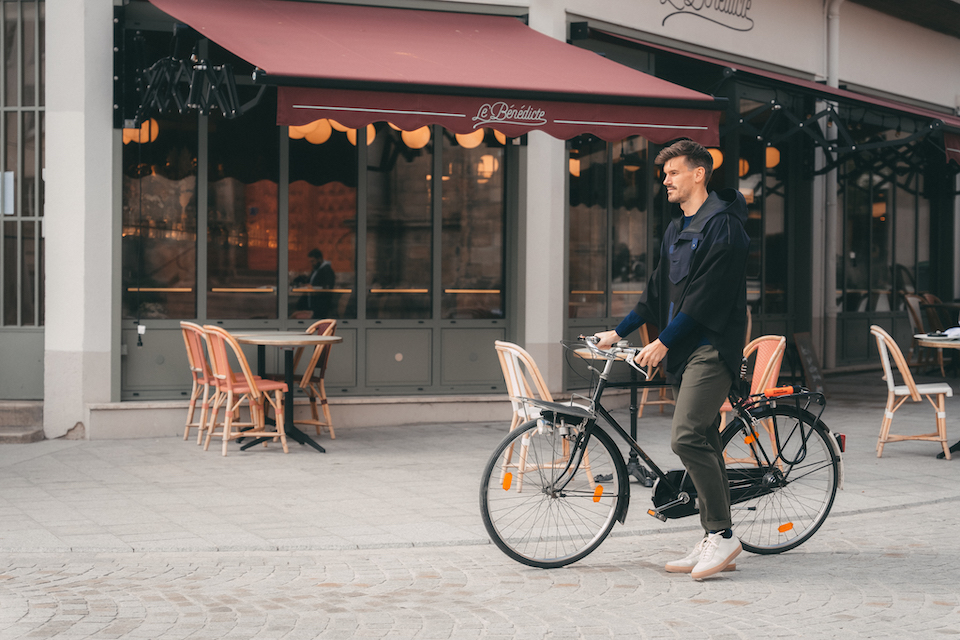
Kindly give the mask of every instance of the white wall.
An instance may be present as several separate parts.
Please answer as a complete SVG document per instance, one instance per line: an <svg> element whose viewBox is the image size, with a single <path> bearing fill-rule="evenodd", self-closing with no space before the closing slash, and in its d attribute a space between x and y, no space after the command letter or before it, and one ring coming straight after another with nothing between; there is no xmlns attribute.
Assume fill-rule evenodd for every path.
<svg viewBox="0 0 960 640"><path fill-rule="evenodd" d="M822 0L735 0L726 3L735 13L717 11L718 2L690 2L683 0L583 0L567 3L567 9L573 14L606 22L640 32L685 43L685 47L705 53L725 53L797 71L802 75L814 75L822 73L825 36L823 25Z"/></svg>
<svg viewBox="0 0 960 640"><path fill-rule="evenodd" d="M960 39L935 32L893 18L848 1L842 5L840 15L840 82L873 88L899 96L916 99L954 109L960 90Z"/></svg>
<svg viewBox="0 0 960 640"><path fill-rule="evenodd" d="M58 0L46 4L46 154L45 251L48 260L45 285L44 430L47 438L58 437L85 420L87 403L110 400L110 338L112 298L112 177L113 132L112 128L113 4L111 0Z"/></svg>

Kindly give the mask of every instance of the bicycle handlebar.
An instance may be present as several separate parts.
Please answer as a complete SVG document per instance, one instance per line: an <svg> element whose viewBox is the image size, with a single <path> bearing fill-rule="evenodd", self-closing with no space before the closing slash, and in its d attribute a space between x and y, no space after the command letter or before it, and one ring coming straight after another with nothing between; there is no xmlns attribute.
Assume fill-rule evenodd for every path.
<svg viewBox="0 0 960 640"><path fill-rule="evenodd" d="M635 362L635 358L641 349L636 347L631 346L625 341L620 341L616 344L605 350L601 349L596 346L599 340L596 336L586 336L582 334L578 336L578 340L583 343L591 353L600 358L608 360L615 360L620 359L625 361L633 368L644 376L645 379L649 379L649 375L647 371ZM621 358L616 357L621 354L627 357Z"/></svg>

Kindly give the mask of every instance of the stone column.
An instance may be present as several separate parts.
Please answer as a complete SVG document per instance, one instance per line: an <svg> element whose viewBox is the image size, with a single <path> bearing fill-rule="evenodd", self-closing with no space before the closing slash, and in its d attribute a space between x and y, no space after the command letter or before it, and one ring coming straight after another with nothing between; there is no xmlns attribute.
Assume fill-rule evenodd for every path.
<svg viewBox="0 0 960 640"><path fill-rule="evenodd" d="M111 400L111 316L113 289L113 140L113 2L109 0L58 0L46 3L46 113L45 292L44 431L47 438L57 438L85 422L87 404Z"/></svg>
<svg viewBox="0 0 960 640"><path fill-rule="evenodd" d="M559 392L563 385L563 354L559 342L563 337L566 314L567 201L566 164L565 142L541 132L531 132L528 137L525 193L520 194L525 200L525 222L524 245L521 249L521 277L525 278L525 298L522 310L525 347L535 359L551 392ZM562 41L566 40L566 16L563 6L550 0L534 0L530 5L529 24L533 29Z"/></svg>

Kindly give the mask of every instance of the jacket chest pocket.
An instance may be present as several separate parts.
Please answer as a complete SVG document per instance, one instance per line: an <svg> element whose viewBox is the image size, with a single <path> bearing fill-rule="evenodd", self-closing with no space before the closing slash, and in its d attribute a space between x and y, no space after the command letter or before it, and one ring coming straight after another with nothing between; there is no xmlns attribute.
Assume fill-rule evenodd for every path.
<svg viewBox="0 0 960 640"><path fill-rule="evenodd" d="M678 284L689 274L695 253L702 239L702 234L697 234L683 235L683 233L669 249L669 258L670 262L669 277L673 284Z"/></svg>

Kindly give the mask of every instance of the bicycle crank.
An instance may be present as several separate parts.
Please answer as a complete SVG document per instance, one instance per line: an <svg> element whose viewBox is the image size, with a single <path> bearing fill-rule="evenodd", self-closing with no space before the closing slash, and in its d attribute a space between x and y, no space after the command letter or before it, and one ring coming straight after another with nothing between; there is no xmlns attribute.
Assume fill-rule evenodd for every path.
<svg viewBox="0 0 960 640"><path fill-rule="evenodd" d="M671 501L652 509L648 509L647 513L665 523L668 518L663 512L671 508L690 503L691 499L690 495L686 492L680 492L675 500Z"/></svg>

